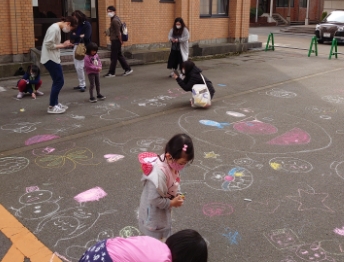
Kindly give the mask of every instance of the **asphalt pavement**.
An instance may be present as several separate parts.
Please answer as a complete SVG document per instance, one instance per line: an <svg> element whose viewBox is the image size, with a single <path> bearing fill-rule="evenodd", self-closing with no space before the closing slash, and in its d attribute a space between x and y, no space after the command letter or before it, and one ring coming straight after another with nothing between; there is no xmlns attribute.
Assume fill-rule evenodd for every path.
<svg viewBox="0 0 344 262"><path fill-rule="evenodd" d="M217 89L210 109L194 109L190 107L190 93L183 92L169 74L165 64L155 64L133 67L134 73L123 78L119 67L115 78L101 78L101 92L107 100L90 103L88 93L72 90L77 84L76 73L65 73L65 84L60 94L60 102L69 106L67 113L59 115L47 114L47 110L51 81L48 75L42 76L43 84L41 91L46 94L34 100L28 96L16 100L17 91L12 89L17 79L1 79L0 144L0 203L3 207L0 211L0 259L5 258L14 245L28 261L77 261L87 247L106 237L139 235L137 217L137 210L142 189L140 166L137 159L138 153L146 151L161 153L166 142L176 133L187 133L192 137L195 149L195 161L182 172L181 190L187 193L185 203L181 208L173 209L173 232L187 228L196 229L208 241L210 262L230 261L269 262L344 261L343 181L344 177L343 147L344 135L344 92L342 86L344 70L344 56L328 59L330 44L319 45L320 54L307 56L311 36L276 34L275 43L300 49L278 48L273 51L254 51L217 59L195 61ZM49 250L44 259L33 260L43 249L32 247L32 240L16 237L16 233L9 234L9 229L14 227L12 217L28 231L25 236L30 234ZM264 44L271 29L279 33L279 28L252 28L251 33L257 35ZM23 243L30 247L30 252L21 247Z"/></svg>

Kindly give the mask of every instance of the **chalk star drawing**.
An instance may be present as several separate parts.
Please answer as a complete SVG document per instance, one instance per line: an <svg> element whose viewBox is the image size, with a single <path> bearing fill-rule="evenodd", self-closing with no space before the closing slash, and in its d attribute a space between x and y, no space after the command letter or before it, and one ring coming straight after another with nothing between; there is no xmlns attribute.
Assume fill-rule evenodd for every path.
<svg viewBox="0 0 344 262"><path fill-rule="evenodd" d="M299 211L303 211L317 209L327 212L333 213L336 211L334 211L324 203L327 198L330 195L326 193L315 193L307 192L301 189L298 189L298 192L299 196L287 196L287 198L299 203L299 207L298 208Z"/></svg>
<svg viewBox="0 0 344 262"><path fill-rule="evenodd" d="M236 245L237 245L239 240L241 240L241 237L237 231L233 230L233 232L230 228L226 228L225 231L226 232L221 235L225 237L226 237L231 245L235 244Z"/></svg>
<svg viewBox="0 0 344 262"><path fill-rule="evenodd" d="M75 169L77 164L84 165L97 165L101 163L93 161L93 154L89 149L82 147L84 148L74 148L69 150L62 155L53 154L49 154L42 156L40 156L35 159L35 163L39 166L45 168L61 168L65 166L66 160L69 160L73 165L71 169L67 173L71 172Z"/></svg>
<svg viewBox="0 0 344 262"><path fill-rule="evenodd" d="M210 152L204 152L204 158L216 158L221 155L214 153L216 152L212 151Z"/></svg>

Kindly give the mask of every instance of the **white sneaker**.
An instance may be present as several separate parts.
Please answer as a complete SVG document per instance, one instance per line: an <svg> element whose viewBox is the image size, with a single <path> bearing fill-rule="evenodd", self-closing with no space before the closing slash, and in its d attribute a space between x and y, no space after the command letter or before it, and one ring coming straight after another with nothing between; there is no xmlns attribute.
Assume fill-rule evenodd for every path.
<svg viewBox="0 0 344 262"><path fill-rule="evenodd" d="M37 90L35 94L38 96L43 96L45 94L42 92Z"/></svg>
<svg viewBox="0 0 344 262"><path fill-rule="evenodd" d="M49 106L47 112L53 114L60 114L65 112L65 109L63 109L58 106L55 106L50 108Z"/></svg>
<svg viewBox="0 0 344 262"><path fill-rule="evenodd" d="M18 100L19 99L23 98L24 94L23 92L19 92L17 96Z"/></svg>
<svg viewBox="0 0 344 262"><path fill-rule="evenodd" d="M55 105L61 108L62 109L67 110L68 108L68 106L64 105L60 103L57 105Z"/></svg>

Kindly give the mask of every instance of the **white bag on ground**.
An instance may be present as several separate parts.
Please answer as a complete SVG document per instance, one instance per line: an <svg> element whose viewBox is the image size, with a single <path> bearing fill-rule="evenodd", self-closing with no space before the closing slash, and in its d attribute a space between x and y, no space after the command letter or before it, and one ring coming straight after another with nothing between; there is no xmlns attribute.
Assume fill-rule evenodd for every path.
<svg viewBox="0 0 344 262"><path fill-rule="evenodd" d="M203 76L204 75L200 74L203 80L204 84L197 84L193 85L192 90L192 95L191 106L194 107L202 107L202 108L211 106L211 98L210 93L207 86Z"/></svg>

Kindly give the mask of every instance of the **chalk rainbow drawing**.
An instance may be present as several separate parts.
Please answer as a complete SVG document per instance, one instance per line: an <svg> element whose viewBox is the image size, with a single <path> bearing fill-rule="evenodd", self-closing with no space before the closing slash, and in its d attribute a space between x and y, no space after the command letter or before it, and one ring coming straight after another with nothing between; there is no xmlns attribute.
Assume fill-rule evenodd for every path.
<svg viewBox="0 0 344 262"><path fill-rule="evenodd" d="M75 200L80 203L86 202L99 201L99 199L103 198L108 194L100 187L95 187L91 189L90 189L79 194L74 197L74 201Z"/></svg>
<svg viewBox="0 0 344 262"><path fill-rule="evenodd" d="M304 160L298 159L299 158L287 157L278 157L271 159L269 162L270 167L275 170L278 171L282 171L290 173L307 173L314 169L313 168L312 164Z"/></svg>
<svg viewBox="0 0 344 262"><path fill-rule="evenodd" d="M234 212L234 208L231 205L223 203L209 203L204 205L202 210L204 215L209 217L224 216L229 216Z"/></svg>
<svg viewBox="0 0 344 262"><path fill-rule="evenodd" d="M141 235L139 230L136 228L132 226L128 226L124 227L124 228L120 230L119 235L120 237L125 238L136 236L137 236Z"/></svg>
<svg viewBox="0 0 344 262"><path fill-rule="evenodd" d="M34 144L48 141L56 139L59 139L60 137L56 135L50 134L45 134L43 135L37 135L28 139L25 141L25 145L30 145Z"/></svg>
<svg viewBox="0 0 344 262"><path fill-rule="evenodd" d="M79 147L81 148L74 148L69 150L62 155L53 154L49 154L44 156L40 156L35 159L35 163L39 166L45 168L62 168L65 164L67 159L68 160L73 164L71 169L66 173L68 173L72 171L76 168L77 164L84 165L98 165L101 163L99 162L93 161L93 154L89 149L84 147Z"/></svg>
<svg viewBox="0 0 344 262"><path fill-rule="evenodd" d="M267 135L274 134L278 132L278 129L274 126L270 124L255 120L253 121L240 122L233 125L233 128L237 131L241 133L252 135Z"/></svg>
<svg viewBox="0 0 344 262"><path fill-rule="evenodd" d="M29 161L27 158L23 157L3 157L5 158L0 158L0 174L8 174L17 172L24 169L29 165Z"/></svg>
<svg viewBox="0 0 344 262"><path fill-rule="evenodd" d="M299 203L298 211L317 210L319 210L332 213L336 212L333 210L324 203L328 197L330 195L326 193L321 193L309 192L302 189L298 189L298 196L285 196L289 199L298 203Z"/></svg>
<svg viewBox="0 0 344 262"><path fill-rule="evenodd" d="M271 140L267 142L267 144L276 145L302 145L310 143L311 139L310 135L305 131L299 128L293 128L293 129Z"/></svg>

